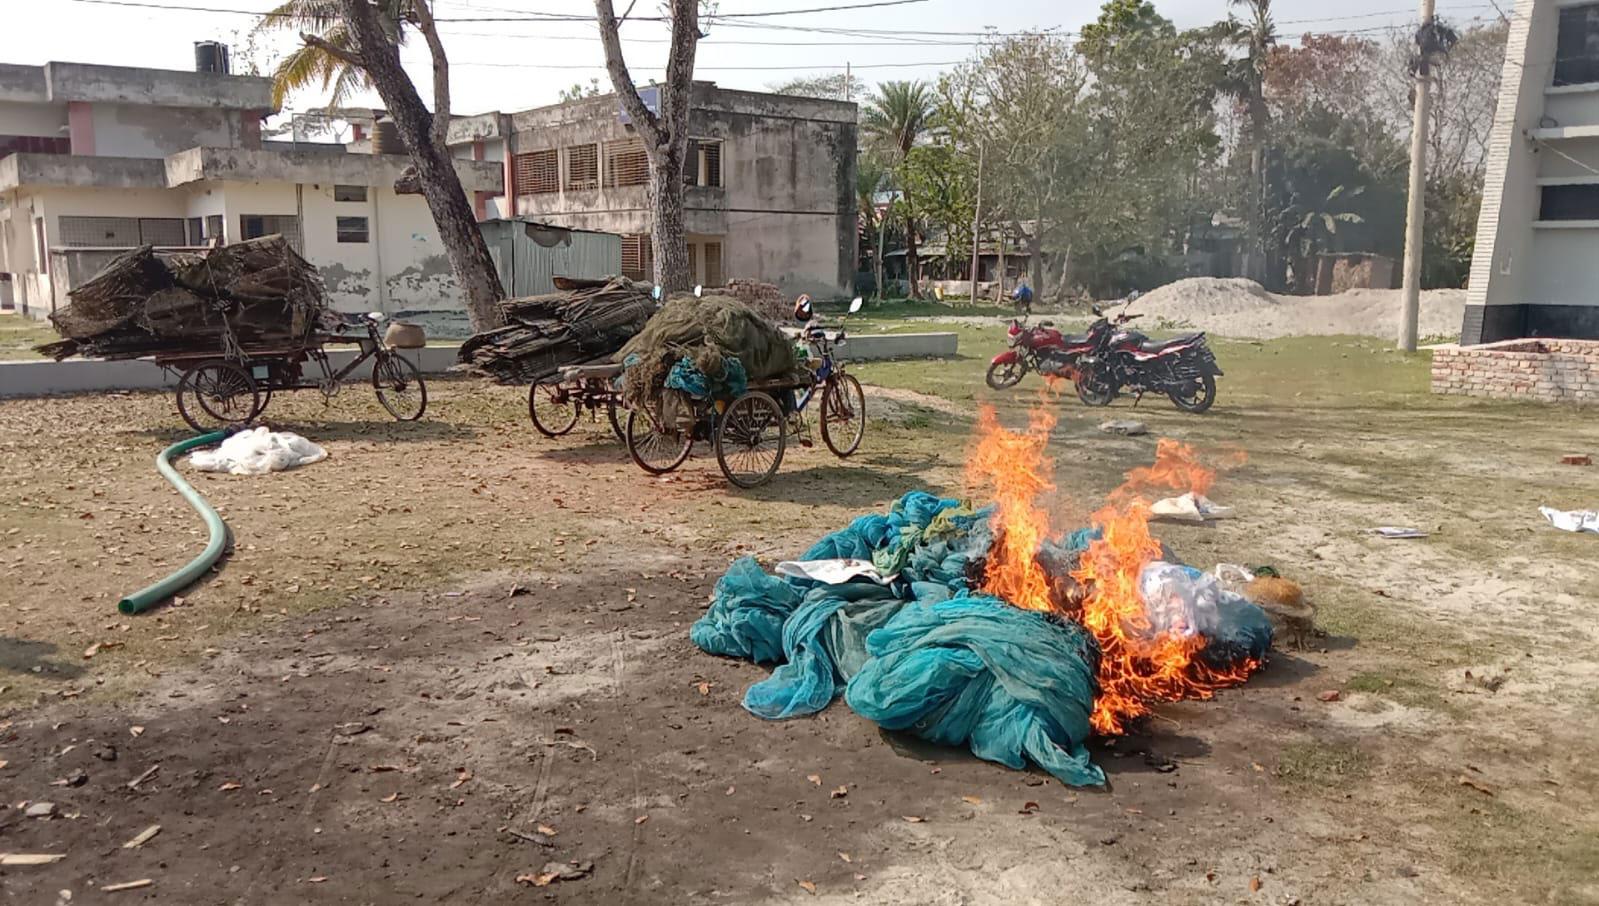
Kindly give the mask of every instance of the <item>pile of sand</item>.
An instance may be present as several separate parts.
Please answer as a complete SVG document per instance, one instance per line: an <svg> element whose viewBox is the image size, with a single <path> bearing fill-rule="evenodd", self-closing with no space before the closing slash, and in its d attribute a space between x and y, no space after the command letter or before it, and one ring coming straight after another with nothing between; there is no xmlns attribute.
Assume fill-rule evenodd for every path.
<svg viewBox="0 0 1599 906"><path fill-rule="evenodd" d="M1145 330L1164 326L1185 327L1233 337L1263 338L1314 335L1366 335L1390 338L1397 336L1401 294L1399 290L1361 289L1330 296L1298 296L1269 294L1260 284L1248 279L1200 277L1180 280L1149 292L1134 303L1130 311L1147 314L1138 327ZM1465 297L1465 290L1432 290L1421 293L1419 333L1422 338L1457 337L1461 327Z"/></svg>

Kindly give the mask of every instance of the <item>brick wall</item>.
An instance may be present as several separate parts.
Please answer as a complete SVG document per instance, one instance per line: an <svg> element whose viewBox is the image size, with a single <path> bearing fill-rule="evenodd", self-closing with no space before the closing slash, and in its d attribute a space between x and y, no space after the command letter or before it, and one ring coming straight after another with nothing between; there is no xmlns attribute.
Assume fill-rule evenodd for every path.
<svg viewBox="0 0 1599 906"><path fill-rule="evenodd" d="M1599 404L1599 341L1554 339L1519 339L1477 346L1436 348L1432 355L1431 388L1434 393L1462 395L1476 397Z"/></svg>

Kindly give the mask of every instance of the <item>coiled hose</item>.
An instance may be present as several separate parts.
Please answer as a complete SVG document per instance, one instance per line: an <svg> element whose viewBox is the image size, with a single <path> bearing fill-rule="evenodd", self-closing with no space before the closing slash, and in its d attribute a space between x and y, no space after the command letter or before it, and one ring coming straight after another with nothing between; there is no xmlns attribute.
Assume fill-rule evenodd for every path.
<svg viewBox="0 0 1599 906"><path fill-rule="evenodd" d="M209 539L203 551L187 564L151 585L121 599L118 604L119 612L126 615L136 614L149 608L193 583L220 558L225 546L226 528L219 514L173 467L171 459L187 451L220 442L232 432L224 430L200 435L174 444L164 449L156 458L157 469L201 516L209 532Z"/></svg>

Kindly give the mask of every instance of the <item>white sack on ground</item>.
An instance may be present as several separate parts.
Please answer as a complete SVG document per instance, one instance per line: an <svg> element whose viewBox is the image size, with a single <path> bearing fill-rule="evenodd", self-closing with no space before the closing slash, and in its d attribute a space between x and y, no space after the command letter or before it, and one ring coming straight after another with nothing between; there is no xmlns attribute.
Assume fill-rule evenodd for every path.
<svg viewBox="0 0 1599 906"><path fill-rule="evenodd" d="M191 454L189 463L200 471L225 472L236 475L255 475L295 468L317 462L328 457L326 450L299 435L289 432L273 432L264 426L236 433L225 440L214 450L202 450Z"/></svg>

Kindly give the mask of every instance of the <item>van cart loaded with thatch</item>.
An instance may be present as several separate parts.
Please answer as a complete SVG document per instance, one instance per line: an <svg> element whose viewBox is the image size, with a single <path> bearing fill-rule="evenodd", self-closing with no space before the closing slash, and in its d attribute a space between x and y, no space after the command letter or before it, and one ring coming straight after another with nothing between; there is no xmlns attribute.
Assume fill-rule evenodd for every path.
<svg viewBox="0 0 1599 906"><path fill-rule="evenodd" d="M277 235L217 248L204 254L158 255L148 246L118 256L92 279L70 292L70 304L50 317L64 339L38 348L59 360L77 354L112 359L151 357L162 368L181 372L175 395L180 416L197 430L250 422L266 408L275 390L319 389L329 399L339 391L341 381L369 359L373 360L372 385L380 403L399 421L418 420L426 409L426 386L417 367L394 350L421 347L425 341L418 326L396 323L380 336L381 315L343 316L328 309L320 274ZM328 343L358 344L360 355L335 372L323 346ZM321 377L306 378L302 365L317 362Z"/></svg>

